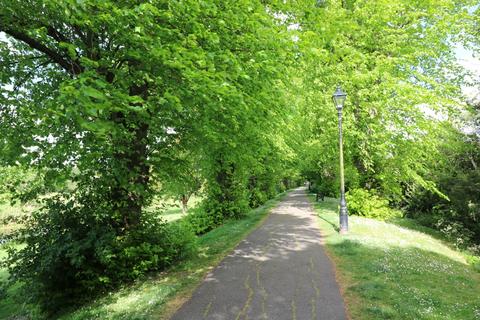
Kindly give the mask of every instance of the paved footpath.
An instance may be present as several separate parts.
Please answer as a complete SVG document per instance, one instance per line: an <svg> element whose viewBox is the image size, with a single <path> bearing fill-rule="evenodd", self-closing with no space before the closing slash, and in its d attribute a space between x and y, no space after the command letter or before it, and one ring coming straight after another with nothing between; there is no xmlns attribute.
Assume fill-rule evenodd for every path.
<svg viewBox="0 0 480 320"><path fill-rule="evenodd" d="M332 263L327 256L321 243L321 237L313 209L306 196L304 188L298 188L288 194L284 200L275 208L263 224L239 244L206 278L193 294L190 300L185 303L171 319L176 320L189 320L204 319L221 320L258 319L281 320L285 319L300 320L311 319L334 320L347 319L343 302L338 285L335 280Z"/></svg>

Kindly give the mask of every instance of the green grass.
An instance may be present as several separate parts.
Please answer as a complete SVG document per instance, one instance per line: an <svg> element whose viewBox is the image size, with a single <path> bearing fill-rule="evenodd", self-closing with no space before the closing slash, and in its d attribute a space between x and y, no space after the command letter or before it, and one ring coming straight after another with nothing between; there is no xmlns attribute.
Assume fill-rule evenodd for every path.
<svg viewBox="0 0 480 320"><path fill-rule="evenodd" d="M347 305L353 319L451 319L461 320L480 319L480 274L468 264L464 255L436 237L434 232L430 232L411 221L391 223L354 216L349 217L350 232L342 237L336 230L338 223L337 199L327 198L325 202L316 204L321 229L325 237L327 250L336 264L338 278L343 290Z"/></svg>
<svg viewBox="0 0 480 320"><path fill-rule="evenodd" d="M168 319L182 301L184 301L205 276L207 272L220 262L240 241L262 221L272 207L276 205L283 195L279 195L274 199L269 201L263 206L247 213L246 217L240 220L230 220L223 225L200 237L198 254L188 260L184 261L167 271L139 280L132 284L119 289L108 294L79 309L64 314L59 318L63 320L112 319ZM10 300L0 302L0 309L4 307L9 309L0 311L0 319L13 319L20 314L27 314L30 310L27 306L22 309L22 304Z"/></svg>

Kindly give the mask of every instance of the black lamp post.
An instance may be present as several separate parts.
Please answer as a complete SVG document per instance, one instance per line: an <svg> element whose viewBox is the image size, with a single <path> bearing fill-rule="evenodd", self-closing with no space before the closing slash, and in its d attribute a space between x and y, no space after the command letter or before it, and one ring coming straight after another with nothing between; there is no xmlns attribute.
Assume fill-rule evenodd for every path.
<svg viewBox="0 0 480 320"><path fill-rule="evenodd" d="M346 94L341 90L340 86L338 86L332 97L334 103L338 113L339 139L340 166L340 190L341 192L339 217L340 221L340 233L344 234L348 232L348 217L347 206L345 198L344 172L343 149L342 123L342 111L346 98Z"/></svg>

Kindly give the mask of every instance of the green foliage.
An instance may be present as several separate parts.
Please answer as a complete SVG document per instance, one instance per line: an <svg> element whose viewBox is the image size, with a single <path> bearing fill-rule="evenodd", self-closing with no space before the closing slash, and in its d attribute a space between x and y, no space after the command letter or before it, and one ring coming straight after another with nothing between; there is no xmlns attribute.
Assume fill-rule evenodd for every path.
<svg viewBox="0 0 480 320"><path fill-rule="evenodd" d="M407 208L409 216L418 217L430 226L449 233L458 242L479 244L478 187L478 149L478 106L468 107L461 87L467 83L466 71L459 65L452 46L461 44L478 51L478 24L479 10L472 1L392 1L380 0L376 1L330 1L317 8L307 1L290 5L292 20L301 26L295 32L302 58L298 67L302 71L292 82L293 91L301 92L302 98L291 99L302 114L300 138L303 143L298 148L300 169L307 180L313 182L315 191L338 196L338 151L338 116L330 97L339 83L347 94L343 112L343 128L346 190L352 190L348 204L351 213L380 217L395 215L388 207ZM466 136L460 132L465 128L476 128L476 134ZM358 189L377 190L376 194L362 192Z"/></svg>
<svg viewBox="0 0 480 320"><path fill-rule="evenodd" d="M243 218L246 213L252 208L257 208L283 191L288 187L297 186L296 182L288 182L288 179L283 179L278 183L278 178L265 174L258 176L251 176L248 183L248 190L239 178L238 174L231 170L218 173L217 178L218 184L209 185L207 191L207 197L198 207L194 209L186 216L185 221L191 225L197 235L203 234L222 224L229 219L236 219ZM223 185L223 188L218 187Z"/></svg>
<svg viewBox="0 0 480 320"><path fill-rule="evenodd" d="M24 242L25 246L19 250L10 250L7 264L13 281L20 281L23 285L24 297L34 302L39 302L43 309L52 312L58 311L66 305L74 305L85 301L123 282L132 280L151 271L161 270L194 252L196 239L189 225L182 223L167 224L154 215L144 214L139 224L132 229L119 231L115 229L107 208L99 206L91 198L80 201L71 198L66 201L60 197L55 200L49 200L45 208L34 213L24 229L19 232L21 236L18 240Z"/></svg>
<svg viewBox="0 0 480 320"><path fill-rule="evenodd" d="M472 17L467 11L468 3L452 1L392 1L381 0L377 1L330 1L318 8L310 1L291 4L292 20L301 26L294 32L298 38L298 49L303 59L299 63L299 74L292 83L293 90L301 93L302 98L292 99L292 103L297 105L303 116L299 138L303 143L299 148L299 165L305 177L310 181L319 183L329 190L339 190L334 185L338 179L338 116L330 97L337 85L341 84L347 96L343 112L343 127L346 188L351 189L358 188L375 189L394 204L400 203L411 188L420 187L442 194L435 184L431 169L443 155L441 149L454 123L459 120L458 109L467 109L460 91L465 71L459 66L449 44L453 41L461 42L464 38L460 36L469 26Z"/></svg>
<svg viewBox="0 0 480 320"><path fill-rule="evenodd" d="M381 219L386 219L400 216L400 211L390 208L388 200L381 197L377 194L375 190L355 189L351 189L346 194L346 199L349 213L355 215L372 218Z"/></svg>
<svg viewBox="0 0 480 320"><path fill-rule="evenodd" d="M338 182L333 180L334 179L325 179L327 178L321 179L318 178L314 180L310 180L311 185L310 190L311 192L316 193L321 193L325 196L329 196L334 197L337 195L339 188Z"/></svg>
<svg viewBox="0 0 480 320"><path fill-rule="evenodd" d="M255 208L263 204L268 200L287 189L287 187L285 184L285 179L279 179L280 173L275 171L276 168L273 165L268 168L269 170L265 169L265 166L260 168L264 170L258 170L255 175L250 176L248 183L248 187L249 205L251 208Z"/></svg>
<svg viewBox="0 0 480 320"><path fill-rule="evenodd" d="M408 216L415 218L425 225L438 229L443 233L460 248L467 248L480 253L480 196L480 169L476 166L480 161L478 138L472 137L464 137L457 135L457 143L452 143L444 148L445 160L435 166L435 178L438 188L448 197L443 197L422 188L412 190L411 194L407 199L407 210Z"/></svg>
<svg viewBox="0 0 480 320"><path fill-rule="evenodd" d="M471 265L472 265L475 270L480 273L480 256L468 256L467 258L467 262Z"/></svg>
<svg viewBox="0 0 480 320"><path fill-rule="evenodd" d="M207 273L244 238L246 234L255 228L273 206L278 203L279 197L270 201L260 208L248 211L243 219L231 219L212 231L205 234L198 239L199 253L169 269L160 275L154 275L143 281L139 281L130 286L126 286L114 291L106 297L102 297L93 303L60 317L61 320L88 320L98 318L109 320L126 319L130 320L141 319L145 320L164 319L169 319L173 310L167 307L167 303L175 300L178 295L193 292L204 279Z"/></svg>
<svg viewBox="0 0 480 320"><path fill-rule="evenodd" d="M127 319L131 320L138 319L168 319L172 310L166 307L168 302L175 300L177 294L193 291L203 280L207 272L232 250L245 235L256 227L272 207L278 203L281 196L277 196L275 200L270 200L263 207L247 212L245 219L231 219L219 227L198 238L198 254L194 254L164 271L160 273L154 273L140 280L111 290L108 295L101 296L76 310L68 310L58 318L64 320L87 320L99 318L107 320ZM26 304L23 295L14 300L12 296L4 300L0 299L0 318L6 318L44 319L38 311L35 305ZM0 259L4 257L4 252L0 246ZM0 269L0 279L7 273Z"/></svg>
<svg viewBox="0 0 480 320"><path fill-rule="evenodd" d="M248 197L245 178L245 173L241 171L236 164L232 163L225 165L222 160L220 162L215 171L214 183L208 184L206 192L206 198L203 204L203 207L206 212L215 216L219 215L225 218L238 218L243 216L248 210Z"/></svg>
<svg viewBox="0 0 480 320"><path fill-rule="evenodd" d="M258 187L251 189L249 193L249 205L251 208L255 208L261 205L266 202L269 198L269 195Z"/></svg>
<svg viewBox="0 0 480 320"><path fill-rule="evenodd" d="M31 240L23 252L30 256L11 261L12 277L29 284L36 269L27 262L48 259L48 265L63 268L69 255L94 255L98 268L111 262L112 271L125 265L125 270L103 276L102 281L113 284L165 266L190 249L169 242L169 227L161 223L153 234L145 222L151 220L146 210L156 193L175 199L202 192L205 200L200 209L187 218L195 233L201 234L231 218L238 218L281 191L296 185L299 171L325 194L334 195L338 192L337 116L329 96L339 82L348 94L344 112L346 189L375 189L392 204L402 204L409 195L422 188L444 198L433 169L438 159L444 159L440 146L450 143L448 136L457 114L463 73L455 63L450 42L462 40L469 21L468 3L448 0L430 1L328 1L317 7L314 1L269 1L252 0L174 1L42 1L0 0L0 166L32 167L41 179L17 185L16 193L32 199L46 191L55 191L49 197L69 186L69 196L52 198L47 208L28 229L44 228L55 239L70 234L63 249L59 244L50 255ZM69 283L83 279L74 289L65 288L66 297L97 287L100 272L82 258L73 259L74 274L62 269ZM372 212L381 217L388 216L383 199L369 193L366 207L360 205L360 195L351 201L358 212ZM469 209L470 220L455 219L461 223L477 219L477 211ZM45 269L45 278L53 277L54 267ZM466 206L452 210L463 216ZM451 118L430 117L426 111Z"/></svg>
<svg viewBox="0 0 480 320"><path fill-rule="evenodd" d="M185 218L185 222L189 224L193 230L196 235L201 235L209 231L222 224L225 219L224 216L219 213L219 211L207 211L201 206L191 211Z"/></svg>
<svg viewBox="0 0 480 320"><path fill-rule="evenodd" d="M32 168L28 169L20 166L0 166L0 181L2 182L0 185L0 203L3 203L9 200L17 200L26 201L34 199L38 195L54 189L51 185L49 189L44 183L44 178L41 173L36 171Z"/></svg>

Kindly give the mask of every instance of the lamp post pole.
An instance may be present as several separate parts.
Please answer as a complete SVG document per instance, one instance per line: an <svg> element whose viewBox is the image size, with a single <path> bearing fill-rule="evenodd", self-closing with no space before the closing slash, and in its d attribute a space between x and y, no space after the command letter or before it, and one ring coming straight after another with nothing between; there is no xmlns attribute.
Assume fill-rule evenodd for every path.
<svg viewBox="0 0 480 320"><path fill-rule="evenodd" d="M340 175L340 193L341 191L340 200L340 210L339 214L340 232L342 234L348 233L348 217L347 206L345 196L344 171L343 148L342 120L342 111L344 102L346 98L346 94L342 91L340 87L338 87L332 97L336 107L338 114L339 139L339 143Z"/></svg>

